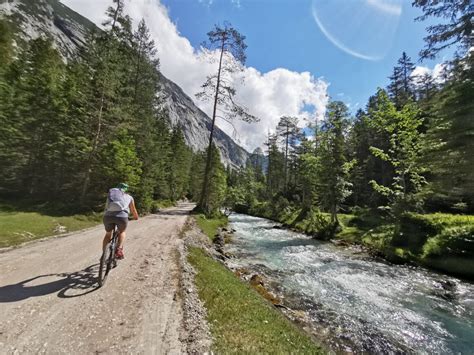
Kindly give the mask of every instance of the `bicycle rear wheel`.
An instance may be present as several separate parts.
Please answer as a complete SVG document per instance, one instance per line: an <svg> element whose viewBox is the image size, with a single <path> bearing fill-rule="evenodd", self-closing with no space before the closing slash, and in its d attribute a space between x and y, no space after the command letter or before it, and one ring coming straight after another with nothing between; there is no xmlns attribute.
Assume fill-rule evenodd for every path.
<svg viewBox="0 0 474 355"><path fill-rule="evenodd" d="M109 272L112 267L112 265L114 260L115 246L115 242L114 237L107 245L104 251L100 260L99 273L99 278L98 280L99 286L103 286L105 283Z"/></svg>

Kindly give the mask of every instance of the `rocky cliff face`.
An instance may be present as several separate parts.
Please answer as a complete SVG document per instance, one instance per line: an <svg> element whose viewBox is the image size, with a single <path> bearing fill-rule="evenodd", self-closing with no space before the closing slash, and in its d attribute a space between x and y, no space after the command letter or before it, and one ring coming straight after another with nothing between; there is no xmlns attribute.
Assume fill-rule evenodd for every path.
<svg viewBox="0 0 474 355"><path fill-rule="evenodd" d="M8 17L15 33L16 42L20 45L25 41L44 35L52 37L58 50L66 57L73 56L77 48L85 43L85 39L86 35L95 29L99 30L92 22L78 14L56 0L0 0L0 17Z"/></svg>
<svg viewBox="0 0 474 355"><path fill-rule="evenodd" d="M209 137L209 131L212 123L210 118L194 104L191 98L183 92L179 86L162 75L162 80L163 94L165 101L165 105L168 110L170 119L172 124L181 126L183 130L187 143L196 150L203 150L207 148ZM215 142L221 153L222 160L227 164L234 166L244 166L250 154L238 145L225 133L220 128L216 127L214 132Z"/></svg>
<svg viewBox="0 0 474 355"><path fill-rule="evenodd" d="M86 36L91 32L99 29L90 21L56 0L0 0L0 17L7 17L12 24L16 35L15 38L19 47L24 42L42 35L50 36L54 41L55 45L65 58L71 58L80 46L84 45ZM164 104L168 111L172 125L179 125L183 130L188 145L195 151L207 149L211 119L195 105L193 100L176 84L162 75L162 84ZM215 134L215 142L220 151L223 162L234 167L244 166L249 156L248 152L238 145L223 131L217 128Z"/></svg>

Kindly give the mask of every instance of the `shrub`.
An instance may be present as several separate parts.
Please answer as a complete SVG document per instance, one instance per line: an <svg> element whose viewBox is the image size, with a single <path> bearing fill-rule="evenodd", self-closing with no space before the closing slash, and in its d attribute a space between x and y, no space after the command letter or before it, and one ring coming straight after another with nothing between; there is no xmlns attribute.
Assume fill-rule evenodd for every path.
<svg viewBox="0 0 474 355"><path fill-rule="evenodd" d="M474 225L457 227L452 227L446 228L441 232L435 236L429 239L423 247L423 251L422 258L451 255L474 257Z"/></svg>
<svg viewBox="0 0 474 355"><path fill-rule="evenodd" d="M301 227L305 232L314 236L315 238L323 240L327 240L333 237L337 233L338 229L338 225L332 224L330 220L326 214L322 213L319 209L311 208L307 215L306 219L302 221Z"/></svg>
<svg viewBox="0 0 474 355"><path fill-rule="evenodd" d="M437 231L435 226L428 220L422 216L412 213L407 213L402 215L397 225L391 244L396 247L405 247L415 252L420 250L426 242L429 237L435 235Z"/></svg>
<svg viewBox="0 0 474 355"><path fill-rule="evenodd" d="M278 197L271 206L272 210L272 217L275 218L280 219L279 217L284 213L286 208L290 206L289 202L286 198L282 196L278 196Z"/></svg>

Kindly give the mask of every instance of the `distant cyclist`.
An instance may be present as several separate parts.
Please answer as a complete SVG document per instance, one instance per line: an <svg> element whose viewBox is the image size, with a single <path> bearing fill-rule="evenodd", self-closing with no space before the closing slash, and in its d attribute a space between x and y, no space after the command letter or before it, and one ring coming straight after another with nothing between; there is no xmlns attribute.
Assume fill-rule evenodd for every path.
<svg viewBox="0 0 474 355"><path fill-rule="evenodd" d="M138 220L138 216L133 197L126 193L129 186L125 183L121 183L115 188L111 188L108 193L103 221L106 232L103 242L103 250L105 250L107 243L111 240L114 227L116 224L119 231L118 244L116 255L117 259L124 259L123 246L124 240L126 235L125 231L127 227L129 214L131 212L135 220Z"/></svg>

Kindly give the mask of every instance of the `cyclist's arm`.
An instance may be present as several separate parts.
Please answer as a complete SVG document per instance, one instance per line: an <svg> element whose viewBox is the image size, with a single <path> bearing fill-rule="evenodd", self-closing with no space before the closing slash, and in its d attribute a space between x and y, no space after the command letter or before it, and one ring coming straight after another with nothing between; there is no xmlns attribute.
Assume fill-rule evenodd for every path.
<svg viewBox="0 0 474 355"><path fill-rule="evenodd" d="M138 213L135 206L134 200L132 200L130 204L130 209L133 216L135 220L138 220L139 216L138 217Z"/></svg>

